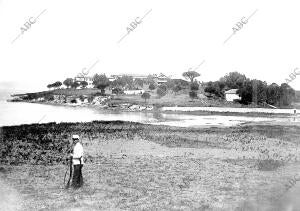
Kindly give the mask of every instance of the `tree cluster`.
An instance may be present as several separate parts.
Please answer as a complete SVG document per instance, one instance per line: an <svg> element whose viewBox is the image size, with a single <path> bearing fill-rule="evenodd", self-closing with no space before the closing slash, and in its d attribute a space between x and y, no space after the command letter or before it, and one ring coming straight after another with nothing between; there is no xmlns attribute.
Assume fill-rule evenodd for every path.
<svg viewBox="0 0 300 211"><path fill-rule="evenodd" d="M49 84L48 83L47 88L51 89L49 88L58 88L62 86L62 83L59 81L57 81L51 84Z"/></svg>
<svg viewBox="0 0 300 211"><path fill-rule="evenodd" d="M238 89L237 93L241 98L240 103L245 104L252 104L250 103L259 104L264 104L266 103L275 106L289 106L293 101L295 97L295 91L288 84L284 83L279 86L275 82L269 85L264 81L259 80L255 79L249 79L243 74L236 72L231 72L226 75L218 80L213 82L211 81L206 84L204 91L213 95L220 98L224 98L225 96L224 91L231 89Z"/></svg>
<svg viewBox="0 0 300 211"><path fill-rule="evenodd" d="M109 86L110 85L110 81L109 80L106 76L105 74L95 74L93 77L93 84L95 88L100 89L102 94L105 94L105 88Z"/></svg>

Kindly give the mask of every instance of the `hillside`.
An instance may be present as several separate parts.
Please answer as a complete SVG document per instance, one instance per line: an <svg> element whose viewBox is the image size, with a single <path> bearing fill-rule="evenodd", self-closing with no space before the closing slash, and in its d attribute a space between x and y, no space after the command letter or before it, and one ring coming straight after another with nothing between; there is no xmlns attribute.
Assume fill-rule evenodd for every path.
<svg viewBox="0 0 300 211"><path fill-rule="evenodd" d="M151 96L146 102L140 95L126 95L122 94L118 95L112 95L111 90L107 89L105 92L105 96L101 95L99 89L92 89L89 88L85 89L58 89L49 91L45 91L36 93L28 93L21 95L11 95L14 97L14 101L24 101L44 103L69 104L72 100L76 100L76 104L84 104L86 105L90 103L94 104L99 105L95 100L110 107L115 107L122 106L127 104L132 105L153 106L159 108L165 106L187 106L222 107L250 107L248 106L243 106L238 103L228 102L225 100L223 100L208 98L199 91L198 92L198 98L192 100L189 96L188 90L182 90L177 93L168 92L164 97L160 97L156 94L156 90L147 90ZM56 98L64 98L62 99L56 100Z"/></svg>
<svg viewBox="0 0 300 211"><path fill-rule="evenodd" d="M156 90L144 89L151 95L150 99L144 100L140 94L132 95L119 94L119 95L112 94L111 89L105 89L105 95L101 94L100 90L95 88L87 88L85 89L58 89L34 93L11 95L15 98L11 101L22 101L38 103L44 103L68 105L83 105L81 106L97 105L102 108L106 108L131 110L142 110L148 108L147 110L152 110L151 108L171 107L175 106L184 107L238 107L236 108L245 107L243 108L263 107L261 106L252 104L248 105L244 105L236 102L229 102L223 99L212 97L208 98L203 94L203 90L199 90L197 93L198 97L192 100L189 96L189 90L185 89L175 93L169 90L166 95L161 97L157 95ZM300 108L300 91L296 91L296 102L290 107L284 107L287 108ZM135 105L135 109L129 108Z"/></svg>

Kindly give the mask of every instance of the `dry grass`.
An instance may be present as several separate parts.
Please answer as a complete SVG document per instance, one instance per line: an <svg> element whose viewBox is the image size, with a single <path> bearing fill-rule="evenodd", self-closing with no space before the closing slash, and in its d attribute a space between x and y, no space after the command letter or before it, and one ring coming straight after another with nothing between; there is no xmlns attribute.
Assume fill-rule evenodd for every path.
<svg viewBox="0 0 300 211"><path fill-rule="evenodd" d="M1 177L21 193L22 210L70 210L75 207L81 210L181 210L221 209L230 210L237 207L245 200L255 200L266 191L271 191L274 185L285 182L281 174L273 175L258 171L254 171L246 166L241 166L215 159L208 159L204 160L181 157L137 157L120 159L106 158L99 159L99 163L84 165L85 186L78 190L65 190L62 183L64 174L67 167L59 165L46 167L40 166L30 166L14 167ZM267 200L266 195L260 200Z"/></svg>
<svg viewBox="0 0 300 211"><path fill-rule="evenodd" d="M147 126L126 138L113 133L124 126L116 124L113 131L108 123L100 134L94 133L90 136L82 131L83 143L88 159L83 169L84 179L84 185L80 190L64 189L63 180L67 166L60 164L44 166L40 165L25 165L17 166L3 165L0 169L0 180L11 188L11 196L16 196L13 204L19 204L23 210L244 210L273 210L273 205L280 195L286 192L285 185L294 175L299 167L294 158L298 159L299 145L298 147L299 129L292 127L279 130L274 126L264 127L258 126L224 129L184 129L165 127ZM72 124L72 131L83 126ZM281 155L280 159L273 155L273 151ZM97 124L93 124L93 129L97 128ZM277 161L283 162L279 166ZM0 187L0 193L4 187Z"/></svg>

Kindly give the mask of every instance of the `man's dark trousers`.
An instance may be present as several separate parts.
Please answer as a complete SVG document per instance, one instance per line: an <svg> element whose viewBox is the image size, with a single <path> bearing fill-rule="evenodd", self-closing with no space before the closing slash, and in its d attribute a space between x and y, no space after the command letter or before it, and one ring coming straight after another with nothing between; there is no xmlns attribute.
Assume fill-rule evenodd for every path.
<svg viewBox="0 0 300 211"><path fill-rule="evenodd" d="M73 173L72 183L72 187L77 188L81 187L83 184L82 169L83 165L81 164L77 165L73 165L74 168Z"/></svg>

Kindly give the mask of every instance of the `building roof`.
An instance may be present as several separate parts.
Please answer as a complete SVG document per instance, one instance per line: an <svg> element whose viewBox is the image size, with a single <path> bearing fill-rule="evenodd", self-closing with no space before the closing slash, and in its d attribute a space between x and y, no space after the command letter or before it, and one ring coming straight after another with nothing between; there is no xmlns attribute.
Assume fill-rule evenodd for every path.
<svg viewBox="0 0 300 211"><path fill-rule="evenodd" d="M225 94L237 94L238 89L231 89L226 91L225 90Z"/></svg>
<svg viewBox="0 0 300 211"><path fill-rule="evenodd" d="M127 76L135 78L147 78L148 75L138 74L118 74L114 75L111 75L110 78L120 77L125 76Z"/></svg>
<svg viewBox="0 0 300 211"><path fill-rule="evenodd" d="M112 75L108 78L113 78L125 76L129 76L134 78L134 79L138 78L145 79L149 77L147 76L152 76L152 77L161 79L165 79L170 78L162 73L159 74L147 74L149 75L141 74L120 74Z"/></svg>

